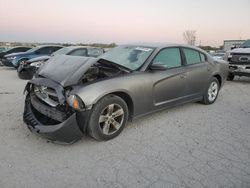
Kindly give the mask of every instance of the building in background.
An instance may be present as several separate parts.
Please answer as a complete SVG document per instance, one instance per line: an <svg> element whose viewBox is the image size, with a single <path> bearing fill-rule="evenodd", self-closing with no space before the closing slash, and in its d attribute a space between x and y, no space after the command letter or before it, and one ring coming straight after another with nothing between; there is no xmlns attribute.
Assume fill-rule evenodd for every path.
<svg viewBox="0 0 250 188"><path fill-rule="evenodd" d="M236 48L240 46L245 40L224 40L223 49L225 51L231 50L232 46L234 49L236 46Z"/></svg>

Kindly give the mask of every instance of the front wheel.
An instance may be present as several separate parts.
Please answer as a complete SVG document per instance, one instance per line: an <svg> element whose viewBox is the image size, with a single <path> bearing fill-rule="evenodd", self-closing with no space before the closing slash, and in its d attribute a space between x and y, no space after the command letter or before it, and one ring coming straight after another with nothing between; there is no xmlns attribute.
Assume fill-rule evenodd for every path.
<svg viewBox="0 0 250 188"><path fill-rule="evenodd" d="M216 101L217 98L219 93L220 85L217 79L217 78L214 77L210 82L205 94L204 94L202 102L203 103L207 105L212 104Z"/></svg>
<svg viewBox="0 0 250 188"><path fill-rule="evenodd" d="M128 116L128 108L124 100L117 96L113 95L108 95L98 101L94 106L91 114L90 117L87 130L88 130L88 134L94 138L95 139L100 141L104 140L108 140L112 139L117 136L121 133L124 127L127 122Z"/></svg>

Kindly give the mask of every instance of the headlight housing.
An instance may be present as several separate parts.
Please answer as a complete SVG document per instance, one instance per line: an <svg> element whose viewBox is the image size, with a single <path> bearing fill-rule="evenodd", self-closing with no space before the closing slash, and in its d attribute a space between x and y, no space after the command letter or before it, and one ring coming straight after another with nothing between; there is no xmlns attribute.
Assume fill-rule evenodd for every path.
<svg viewBox="0 0 250 188"><path fill-rule="evenodd" d="M37 68L38 68L44 63L40 61L32 63L29 65Z"/></svg>
<svg viewBox="0 0 250 188"><path fill-rule="evenodd" d="M85 106L83 102L80 98L79 96L75 95L69 95L68 99L67 97L67 102L73 109L81 111L85 109Z"/></svg>

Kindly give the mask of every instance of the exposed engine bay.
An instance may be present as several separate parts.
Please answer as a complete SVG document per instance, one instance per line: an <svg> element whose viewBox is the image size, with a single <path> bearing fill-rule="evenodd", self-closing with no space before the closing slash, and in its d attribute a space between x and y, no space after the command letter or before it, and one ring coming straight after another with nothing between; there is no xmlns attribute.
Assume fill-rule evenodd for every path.
<svg viewBox="0 0 250 188"><path fill-rule="evenodd" d="M113 77L130 72L124 69L109 63L109 64L104 62L106 61L102 59L98 62L90 67L88 71L83 75L82 82L85 83L95 81L95 80L109 77Z"/></svg>

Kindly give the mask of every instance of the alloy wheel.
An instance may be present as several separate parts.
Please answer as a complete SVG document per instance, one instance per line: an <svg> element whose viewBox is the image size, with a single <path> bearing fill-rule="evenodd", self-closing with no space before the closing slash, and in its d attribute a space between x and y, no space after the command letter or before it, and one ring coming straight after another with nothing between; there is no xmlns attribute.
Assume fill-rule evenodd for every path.
<svg viewBox="0 0 250 188"><path fill-rule="evenodd" d="M120 105L116 104L109 104L109 105L105 107L101 114L99 118L99 125L104 135L111 135L118 131L121 127L123 123L124 117L124 111L122 107Z"/></svg>
<svg viewBox="0 0 250 188"><path fill-rule="evenodd" d="M208 100L211 102L213 102L216 98L218 94L219 87L217 83L218 82L213 81L210 85L208 91Z"/></svg>

